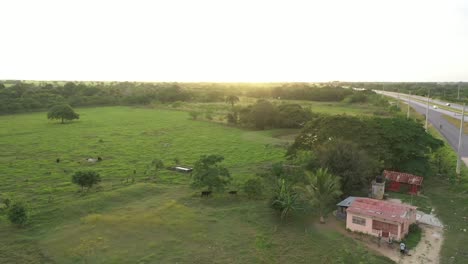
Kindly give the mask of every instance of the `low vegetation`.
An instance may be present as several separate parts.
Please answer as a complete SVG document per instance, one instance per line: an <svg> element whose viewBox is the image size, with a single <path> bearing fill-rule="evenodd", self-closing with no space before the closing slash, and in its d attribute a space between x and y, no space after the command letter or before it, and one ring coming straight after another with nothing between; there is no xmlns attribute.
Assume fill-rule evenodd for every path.
<svg viewBox="0 0 468 264"><path fill-rule="evenodd" d="M420 241L422 237L422 229L416 224L411 224L409 228L409 232L408 234L402 242L405 243L406 247L410 249L414 249L418 244Z"/></svg>
<svg viewBox="0 0 468 264"><path fill-rule="evenodd" d="M28 219L28 210L25 204L21 202L15 202L10 206L8 207L7 214L8 220L13 224L19 226L23 226L27 223Z"/></svg>

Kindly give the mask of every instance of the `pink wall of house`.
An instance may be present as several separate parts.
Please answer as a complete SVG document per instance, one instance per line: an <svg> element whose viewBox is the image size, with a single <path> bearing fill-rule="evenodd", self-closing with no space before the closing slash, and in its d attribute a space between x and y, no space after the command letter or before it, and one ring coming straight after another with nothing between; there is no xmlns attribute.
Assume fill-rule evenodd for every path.
<svg viewBox="0 0 468 264"><path fill-rule="evenodd" d="M352 231L358 232L362 232L368 234L372 234L372 218L353 214L348 212L347 215L346 224L346 228L350 229ZM356 223L353 223L353 217L356 217L361 219L365 219L365 225L360 224Z"/></svg>
<svg viewBox="0 0 468 264"><path fill-rule="evenodd" d="M379 236L379 231L373 229L373 217L368 217L355 214L348 212L346 222L346 227L352 231L356 232L360 232L375 236ZM402 223L395 223L397 222L391 223L397 226L397 232L391 234L394 240L400 240L404 238L408 233L409 229L409 225L416 221L416 210L411 210L409 213L409 218ZM379 220L378 218L374 220Z"/></svg>

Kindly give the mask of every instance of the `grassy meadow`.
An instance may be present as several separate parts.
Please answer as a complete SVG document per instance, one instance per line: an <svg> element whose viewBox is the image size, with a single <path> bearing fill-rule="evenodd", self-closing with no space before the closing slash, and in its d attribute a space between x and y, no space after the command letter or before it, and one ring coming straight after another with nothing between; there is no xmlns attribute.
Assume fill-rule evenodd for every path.
<svg viewBox="0 0 468 264"><path fill-rule="evenodd" d="M282 221L268 206L268 197L256 200L248 200L239 186L261 168L273 162L283 159L285 148L295 130L248 131L211 122L190 120L187 112L158 109L122 107L78 108L80 119L63 125L47 120L45 113L23 114L0 116L0 197L26 201L30 209L30 222L25 228L18 228L11 225L0 207L0 263L357 263L364 258L370 263L392 263L388 259L371 254L355 242L334 231L317 228L315 215L302 215ZM233 181L227 190L239 190L239 196L218 193L210 198L199 198L199 190L190 189L190 175L163 170L154 179L148 180L144 172L153 159L162 159L167 167L173 165L176 157L182 164L190 166L203 154L222 154L225 158L224 163L232 173ZM71 176L76 170L92 169L99 172L103 180L99 186L85 193L71 183ZM85 158L102 157L103 162L89 163ZM126 180L134 176L135 180Z"/></svg>

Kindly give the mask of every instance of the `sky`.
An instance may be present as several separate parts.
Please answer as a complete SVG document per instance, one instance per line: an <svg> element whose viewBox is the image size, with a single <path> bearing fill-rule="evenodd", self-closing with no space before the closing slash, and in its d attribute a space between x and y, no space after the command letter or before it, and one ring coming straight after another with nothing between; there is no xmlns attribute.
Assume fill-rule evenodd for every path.
<svg viewBox="0 0 468 264"><path fill-rule="evenodd" d="M367 81L468 81L468 0L287 0L283 1L269 0L185 0L147 1L141 0L115 1L91 0L13 0L0 0L0 79L41 80L144 81L212 82L286 82Z"/></svg>

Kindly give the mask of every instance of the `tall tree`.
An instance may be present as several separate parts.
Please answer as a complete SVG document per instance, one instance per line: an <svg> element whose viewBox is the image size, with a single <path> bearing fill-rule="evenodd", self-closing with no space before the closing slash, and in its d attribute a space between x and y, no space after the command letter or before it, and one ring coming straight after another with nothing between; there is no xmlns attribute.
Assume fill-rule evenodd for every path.
<svg viewBox="0 0 468 264"><path fill-rule="evenodd" d="M302 127L311 119L312 115L311 111L307 109L304 109L301 105L297 104L283 104L278 106L278 126L282 128L298 128Z"/></svg>
<svg viewBox="0 0 468 264"><path fill-rule="evenodd" d="M210 191L215 190L221 190L231 181L231 176L227 168L220 164L224 159L224 157L220 155L202 155L199 160L195 163L192 176L192 184L191 184L193 188L206 188Z"/></svg>
<svg viewBox="0 0 468 264"><path fill-rule="evenodd" d="M312 206L316 206L319 212L320 218L320 223L325 223L324 217L328 211L328 208L335 199L341 195L340 178L330 173L329 173L327 169L320 168L314 173L307 173L308 183L303 187L298 188L301 190L304 197Z"/></svg>
<svg viewBox="0 0 468 264"><path fill-rule="evenodd" d="M79 119L79 114L78 114L72 109L70 105L64 104L60 104L62 105L57 105L52 107L47 114L48 119L61 119L61 123L64 124L64 120L68 120Z"/></svg>
<svg viewBox="0 0 468 264"><path fill-rule="evenodd" d="M332 139L323 144L316 149L316 153L315 157L319 161L315 163L324 168L328 168L329 172L340 177L342 185L342 190L345 195L356 195L361 194L362 191L366 191L372 178L379 173L379 165L377 161L369 157L365 151L360 149L356 143L339 139Z"/></svg>
<svg viewBox="0 0 468 264"><path fill-rule="evenodd" d="M225 103L230 103L233 108L234 106L234 104L240 101L238 97L234 95L231 95L227 96L225 100L227 102Z"/></svg>
<svg viewBox="0 0 468 264"><path fill-rule="evenodd" d="M298 150L314 150L319 146L330 140L341 139L348 141L352 141L374 158L385 168L401 170L409 168L408 163L418 159L427 160L427 154L443 145L442 141L425 132L421 124L414 121L401 118L356 117L344 115L328 116L324 115L313 119L308 123L296 138L294 143L289 149L288 154L293 155ZM411 173L422 174L425 172L405 170Z"/></svg>
<svg viewBox="0 0 468 264"><path fill-rule="evenodd" d="M250 108L249 116L248 118L250 122L252 122L255 127L262 130L266 127L271 127L275 124L278 112L276 107L268 101L264 100L260 100Z"/></svg>

